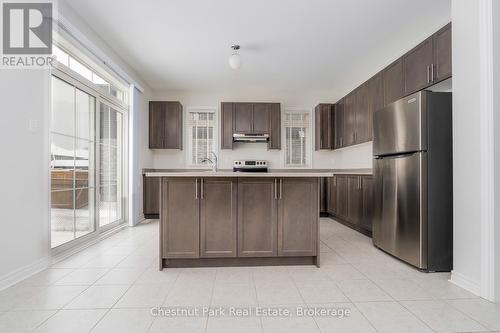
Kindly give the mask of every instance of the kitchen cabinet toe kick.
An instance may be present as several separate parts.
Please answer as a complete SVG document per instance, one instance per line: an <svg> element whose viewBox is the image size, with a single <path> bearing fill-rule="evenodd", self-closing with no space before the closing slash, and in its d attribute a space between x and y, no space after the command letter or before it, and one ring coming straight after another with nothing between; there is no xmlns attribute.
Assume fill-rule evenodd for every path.
<svg viewBox="0 0 500 333"><path fill-rule="evenodd" d="M320 177L279 178L263 177L236 178L232 177L211 178L162 177L160 183L160 201L159 269L170 267L209 267L232 266L293 265L315 265L319 267L320 260L319 239L319 195Z"/></svg>

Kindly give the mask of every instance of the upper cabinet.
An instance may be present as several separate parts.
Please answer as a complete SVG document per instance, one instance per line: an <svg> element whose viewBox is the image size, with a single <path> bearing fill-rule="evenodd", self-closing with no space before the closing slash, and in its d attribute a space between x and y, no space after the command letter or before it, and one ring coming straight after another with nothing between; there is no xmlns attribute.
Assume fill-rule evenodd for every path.
<svg viewBox="0 0 500 333"><path fill-rule="evenodd" d="M243 103L221 102L221 149L233 149L233 133L244 134L269 134L268 149L281 149L281 111L279 103Z"/></svg>
<svg viewBox="0 0 500 333"><path fill-rule="evenodd" d="M416 47L403 56L405 85L405 95L409 95L450 77L452 73L451 70L451 24L448 24Z"/></svg>
<svg viewBox="0 0 500 333"><path fill-rule="evenodd" d="M327 104L323 103L316 106L315 109L315 150L329 150L334 149L334 108L334 104Z"/></svg>
<svg viewBox="0 0 500 333"><path fill-rule="evenodd" d="M183 125L182 116L183 110L182 106L179 102L165 101L149 101L149 149L182 149L182 131Z"/></svg>
<svg viewBox="0 0 500 333"><path fill-rule="evenodd" d="M391 64L382 71L383 84L384 96L384 105L387 105L403 97L404 93L404 83L403 68L403 64L402 57Z"/></svg>
<svg viewBox="0 0 500 333"><path fill-rule="evenodd" d="M433 39L430 37L409 52L403 57L403 61L405 84L405 90L404 88L405 95L407 95L425 88L428 84L432 82L432 71L431 67L433 62Z"/></svg>
<svg viewBox="0 0 500 333"><path fill-rule="evenodd" d="M433 42L434 50L434 75L435 81L440 81L451 77L452 73L452 57L451 22L447 25L434 34Z"/></svg>
<svg viewBox="0 0 500 333"><path fill-rule="evenodd" d="M316 108L316 117L315 126L316 130L315 149L337 149L373 140L373 114L383 107L417 91L424 89L438 82L449 78L452 74L451 51L451 22L411 50L342 98L336 104L319 104ZM328 105L332 106L333 114L329 117L324 108Z"/></svg>

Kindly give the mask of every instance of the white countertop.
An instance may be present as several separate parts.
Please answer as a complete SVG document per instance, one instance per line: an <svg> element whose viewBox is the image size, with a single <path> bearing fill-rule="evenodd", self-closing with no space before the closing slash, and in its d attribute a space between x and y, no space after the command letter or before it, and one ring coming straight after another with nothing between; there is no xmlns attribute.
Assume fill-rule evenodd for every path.
<svg viewBox="0 0 500 333"><path fill-rule="evenodd" d="M371 175L372 173L371 169L355 169L333 170L303 169L278 169L274 170L270 170L267 172L234 172L231 170L221 170L214 172L211 170L177 170L167 171L169 170L155 171L152 170L144 172L145 177L258 177L279 177L283 178L290 177L308 177L312 178L317 177L331 177L334 175L350 174L359 175Z"/></svg>

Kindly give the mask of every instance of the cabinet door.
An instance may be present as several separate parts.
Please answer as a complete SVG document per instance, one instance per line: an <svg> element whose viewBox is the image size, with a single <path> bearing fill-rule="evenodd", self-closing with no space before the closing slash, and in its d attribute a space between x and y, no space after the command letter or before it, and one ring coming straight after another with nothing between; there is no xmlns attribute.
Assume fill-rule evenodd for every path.
<svg viewBox="0 0 500 333"><path fill-rule="evenodd" d="M268 145L268 149L281 149L281 111L279 103L269 103L270 123L270 136Z"/></svg>
<svg viewBox="0 0 500 333"><path fill-rule="evenodd" d="M174 179L170 178L162 178L162 186L161 190L162 196L161 200L163 205L161 213L162 235L162 247L163 258L199 258L199 183L197 179L189 178L178 178Z"/></svg>
<svg viewBox="0 0 500 333"><path fill-rule="evenodd" d="M355 104L356 98L355 91L345 97L344 102L344 123L343 142L343 146L350 146L355 144L356 116Z"/></svg>
<svg viewBox="0 0 500 333"><path fill-rule="evenodd" d="M200 180L200 256L208 258L223 257L236 257L237 253L236 243L237 235L237 180L230 178L206 178Z"/></svg>
<svg viewBox="0 0 500 333"><path fill-rule="evenodd" d="M165 137L164 148L169 149L182 149L182 130L183 126L182 117L182 105L177 102L166 102L165 125Z"/></svg>
<svg viewBox="0 0 500 333"><path fill-rule="evenodd" d="M342 218L347 219L348 215L348 180L347 176L343 175L337 175L336 178L337 192L336 190L337 196L337 207L335 210L336 215Z"/></svg>
<svg viewBox="0 0 500 333"><path fill-rule="evenodd" d="M151 101L149 104L149 149L160 149L164 148L165 124L165 104L162 102Z"/></svg>
<svg viewBox="0 0 500 333"><path fill-rule="evenodd" d="M363 205L362 212L363 212L361 222L361 227L371 232L372 230L372 225L374 210L374 180L372 176L361 176L362 198L362 207Z"/></svg>
<svg viewBox="0 0 500 333"><path fill-rule="evenodd" d="M143 213L146 218L158 218L159 214L159 208L160 186L160 178L156 177L149 177L143 176Z"/></svg>
<svg viewBox="0 0 500 333"><path fill-rule="evenodd" d="M433 35L434 43L434 81L439 81L443 80L452 76L452 31L451 22L448 25L441 29Z"/></svg>
<svg viewBox="0 0 500 333"><path fill-rule="evenodd" d="M337 185L337 176L334 176L327 179L329 180L328 187L328 202L327 200L328 213L335 215L338 213L337 210L338 203L337 198L338 200Z"/></svg>
<svg viewBox="0 0 500 333"><path fill-rule="evenodd" d="M223 102L221 104L221 149L233 149L233 103Z"/></svg>
<svg viewBox="0 0 500 333"><path fill-rule="evenodd" d="M252 133L259 134L269 134L270 123L269 108L269 103L253 103L252 124L253 122L252 129Z"/></svg>
<svg viewBox="0 0 500 333"><path fill-rule="evenodd" d="M382 74L384 95L384 105L387 105L403 97L404 93L403 67L402 57L400 58L384 69Z"/></svg>
<svg viewBox="0 0 500 333"><path fill-rule="evenodd" d="M357 144L369 141L370 140L369 125L369 116L368 99L369 87L368 82L356 89L355 98L355 143Z"/></svg>
<svg viewBox="0 0 500 333"><path fill-rule="evenodd" d="M233 127L234 129L234 133L243 134L247 134L252 133L252 113L253 105L250 103L234 103L234 107L233 118L234 123Z"/></svg>
<svg viewBox="0 0 500 333"><path fill-rule="evenodd" d="M334 116L334 122L335 128L334 132L335 142L334 149L338 149L344 147L344 137L343 139L344 133L344 99L340 99L342 100L338 101L335 107Z"/></svg>
<svg viewBox="0 0 500 333"><path fill-rule="evenodd" d="M319 215L318 190L318 180L315 178L286 178L280 180L279 189L278 212L278 256L315 256L317 252L318 225Z"/></svg>
<svg viewBox="0 0 500 333"><path fill-rule="evenodd" d="M258 257L277 256L277 180L270 178L240 178L238 184L238 256L243 257Z"/></svg>
<svg viewBox="0 0 500 333"><path fill-rule="evenodd" d="M323 177L321 177L320 180L320 189L319 187L320 195L320 213L328 212L327 211L327 178Z"/></svg>
<svg viewBox="0 0 500 333"><path fill-rule="evenodd" d="M383 96L383 91L382 74L378 73L368 81L367 96L367 118L368 140L373 140L373 116L376 111L384 107Z"/></svg>
<svg viewBox="0 0 500 333"><path fill-rule="evenodd" d="M333 131L332 126L334 125L332 117L332 104L319 104L315 109L315 150L329 150L333 149Z"/></svg>
<svg viewBox="0 0 500 333"><path fill-rule="evenodd" d="M360 223L362 211L361 182L360 176L349 176L348 179L348 221L358 226Z"/></svg>
<svg viewBox="0 0 500 333"><path fill-rule="evenodd" d="M433 41L432 37L427 39L403 56L404 75L405 85L405 95L408 95L429 86L431 82L431 68L433 61Z"/></svg>

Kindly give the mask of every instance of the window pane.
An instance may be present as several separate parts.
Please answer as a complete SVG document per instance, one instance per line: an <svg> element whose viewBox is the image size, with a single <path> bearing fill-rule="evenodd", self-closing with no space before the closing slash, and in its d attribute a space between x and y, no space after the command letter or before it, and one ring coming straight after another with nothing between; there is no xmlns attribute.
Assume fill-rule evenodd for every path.
<svg viewBox="0 0 500 333"><path fill-rule="evenodd" d="M109 93L110 89L110 85L109 82L108 82L95 73L92 73L92 81L98 88L99 89L104 92Z"/></svg>
<svg viewBox="0 0 500 333"><path fill-rule="evenodd" d="M92 140L94 140L94 120L93 118L95 114L95 98L80 90L76 88L75 103L75 113L76 118L75 131L77 137Z"/></svg>
<svg viewBox="0 0 500 333"><path fill-rule="evenodd" d="M74 87L63 81L52 76L52 95L51 118L51 127L53 132L73 136L74 134L74 122L75 96Z"/></svg>
<svg viewBox="0 0 500 333"><path fill-rule="evenodd" d="M95 228L93 221L92 203L94 199L94 189L90 188L86 188L82 189L77 189L75 192L75 228L76 238L80 237L89 233L93 232Z"/></svg>
<svg viewBox="0 0 500 333"><path fill-rule="evenodd" d="M67 191L51 191L51 246L54 247L58 246L74 239L75 238L74 229L74 192L72 189Z"/></svg>
<svg viewBox="0 0 500 333"><path fill-rule="evenodd" d="M51 186L53 190L58 189L71 189L74 185L74 139L72 138L56 134L52 134L51 145Z"/></svg>
<svg viewBox="0 0 500 333"><path fill-rule="evenodd" d="M69 67L74 71L85 78L90 81L92 80L92 71L73 57L70 57L69 62Z"/></svg>
<svg viewBox="0 0 500 333"><path fill-rule="evenodd" d="M69 66L69 55L58 47L54 45L53 45L52 51L53 49L53 56L55 56L57 61L62 64L66 66Z"/></svg>
<svg viewBox="0 0 500 333"><path fill-rule="evenodd" d="M76 188L89 187L94 187L93 153L90 149L94 146L88 141L84 140L76 139L75 148L75 183Z"/></svg>

